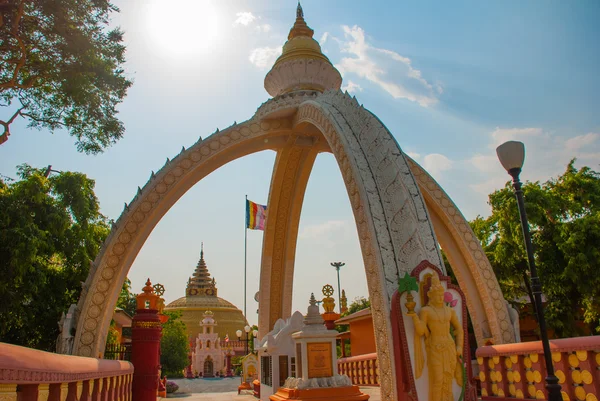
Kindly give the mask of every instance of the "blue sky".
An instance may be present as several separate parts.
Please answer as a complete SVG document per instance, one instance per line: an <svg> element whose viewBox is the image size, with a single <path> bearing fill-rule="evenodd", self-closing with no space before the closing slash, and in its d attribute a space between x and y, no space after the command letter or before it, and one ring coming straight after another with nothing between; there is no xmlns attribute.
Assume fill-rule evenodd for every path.
<svg viewBox="0 0 600 401"><path fill-rule="evenodd" d="M544 181L562 172L570 159L577 156L578 164L600 169L600 79L597 72L600 64L600 3L594 1L410 2L303 0L305 18L328 57L343 74L344 87L385 123L403 148L438 180L468 219L489 213L487 194L504 185L508 178L495 157L495 146L509 139L523 140L528 150L522 179ZM295 1L114 0L121 10L112 20L124 30L128 62L125 70L135 82L119 111L127 130L123 139L100 156L78 155L71 139L65 132L26 131L24 121L16 121L9 141L0 147L0 173L14 178L16 165L25 162L39 167L51 164L58 170L81 171L94 178L103 213L114 220L151 174L182 149L222 127L250 118L260 104L268 99L262 80L282 47L295 17ZM205 243L206 260L219 288L219 295L242 307L244 195L259 203L266 203L274 153L265 151L228 164L195 186L174 206L154 230L129 272L135 289L141 289L146 276L165 285L167 302L184 295L186 281L197 263L201 240ZM337 287L332 261L345 261L340 278L349 298L368 294L354 221L341 177L332 155L321 155L317 160L308 188L301 220L296 266L293 308L305 312L310 292L318 293L327 282ZM262 232L248 232L248 320L256 323L256 304L251 298L258 288Z"/></svg>

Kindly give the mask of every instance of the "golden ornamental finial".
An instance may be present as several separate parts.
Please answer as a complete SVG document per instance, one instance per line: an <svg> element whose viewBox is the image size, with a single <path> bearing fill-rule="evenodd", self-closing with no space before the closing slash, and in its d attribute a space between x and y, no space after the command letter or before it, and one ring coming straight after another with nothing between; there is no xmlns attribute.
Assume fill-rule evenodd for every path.
<svg viewBox="0 0 600 401"><path fill-rule="evenodd" d="M299 1L298 3L296 16L296 20L288 36L288 40L300 36L304 36L312 38L314 34L314 32L306 23L304 19L304 13Z"/></svg>
<svg viewBox="0 0 600 401"><path fill-rule="evenodd" d="M340 311L342 314L348 311L347 303L347 298L345 292L345 290L342 290L342 294L340 302L341 302L340 309Z"/></svg>

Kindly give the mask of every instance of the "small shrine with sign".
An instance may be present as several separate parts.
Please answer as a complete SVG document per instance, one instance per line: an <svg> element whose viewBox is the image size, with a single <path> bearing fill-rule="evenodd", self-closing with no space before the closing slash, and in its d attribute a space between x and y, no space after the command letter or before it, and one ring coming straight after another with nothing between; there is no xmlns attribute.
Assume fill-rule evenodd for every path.
<svg viewBox="0 0 600 401"><path fill-rule="evenodd" d="M324 324L324 320L320 313L314 294L311 294L310 303L307 314L304 319L304 325L301 330L291 334L295 344L296 354L295 358L297 362L295 377L288 377L275 394L268 398L272 401L280 401L292 399L297 400L311 400L316 401L334 399L341 399L349 401L367 400L369 395L362 393L358 386L353 385L349 377L337 374L337 358L336 343L337 331L327 329ZM328 306L333 310L332 299L324 292L328 299Z"/></svg>

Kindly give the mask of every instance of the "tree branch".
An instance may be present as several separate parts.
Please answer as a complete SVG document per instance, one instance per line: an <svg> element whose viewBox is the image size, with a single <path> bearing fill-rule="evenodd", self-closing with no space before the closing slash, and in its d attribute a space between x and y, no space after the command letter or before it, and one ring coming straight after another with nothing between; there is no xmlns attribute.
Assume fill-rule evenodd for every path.
<svg viewBox="0 0 600 401"><path fill-rule="evenodd" d="M26 107L22 106L24 107L19 108L11 117L9 120L5 121L0 120L0 124L3 128L3 132L0 136L0 145L1 145L8 140L8 136L10 136L10 126L16 118L20 115L22 115L22 110Z"/></svg>
<svg viewBox="0 0 600 401"><path fill-rule="evenodd" d="M32 120L50 125L55 125L66 126L59 120L61 119L55 119L43 118L35 116L31 114L22 112L23 113L19 113L24 117L30 118ZM64 109L59 113L59 118L64 113Z"/></svg>
<svg viewBox="0 0 600 401"><path fill-rule="evenodd" d="M25 11L24 8L24 0L22 0L19 4L12 26L10 33L17 41L21 54L21 56L16 63L11 79L4 83L0 84L0 92L5 89L12 88L27 89L32 87L36 80L36 78L30 79L27 83L23 84L17 83L19 73L26 63L27 57L27 49L23 39L18 35L20 21L22 20Z"/></svg>

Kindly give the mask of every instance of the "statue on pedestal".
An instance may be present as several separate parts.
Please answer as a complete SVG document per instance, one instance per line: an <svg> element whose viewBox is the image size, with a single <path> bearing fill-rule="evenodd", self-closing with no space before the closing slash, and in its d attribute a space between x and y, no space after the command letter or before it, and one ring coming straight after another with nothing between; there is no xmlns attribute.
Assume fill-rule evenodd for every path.
<svg viewBox="0 0 600 401"><path fill-rule="evenodd" d="M419 378L422 374L425 360L422 349L422 338L424 337L427 356L427 366L429 374L429 401L453 401L452 380L456 380L459 385L463 385L462 357L464 332L456 313L452 308L444 304L444 296L445 290L440 281L438 276L434 274L431 280L431 287L427 293L429 300L426 306L421 308L418 315L413 311L409 311L408 315L412 317L415 328L415 377ZM454 339L451 333L451 325L454 330Z"/></svg>

